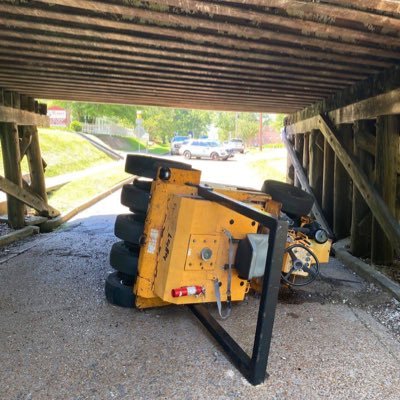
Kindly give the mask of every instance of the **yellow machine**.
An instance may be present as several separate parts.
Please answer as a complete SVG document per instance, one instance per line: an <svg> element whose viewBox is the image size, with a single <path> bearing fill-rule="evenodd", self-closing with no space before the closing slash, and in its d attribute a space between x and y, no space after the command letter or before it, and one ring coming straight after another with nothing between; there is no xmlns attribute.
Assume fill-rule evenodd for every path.
<svg viewBox="0 0 400 400"><path fill-rule="evenodd" d="M319 263L329 261L330 242L322 229L307 217L303 217L297 227L293 225L286 231L287 222L280 222L282 202L261 191L218 185L201 185L201 172L187 165L162 159L139 156L128 156L126 171L154 180L138 180L124 188L121 199L133 211L132 215L119 216L116 223L116 235L124 241L114 245L110 258L111 264L117 271L108 277L106 283L106 296L111 303L123 306L134 306L140 309L171 304L184 305L198 305L204 303L216 303L221 317L225 318L231 314L231 302L242 301L250 289L263 293L263 282L273 276L272 265L278 265L282 281L291 285L301 285L313 281L318 275ZM280 251L277 242L275 229L287 232L282 237ZM262 223L264 219L273 223L270 227ZM279 260L271 254L274 250ZM248 377L249 381L258 381ZM268 269L268 277L264 276Z"/></svg>

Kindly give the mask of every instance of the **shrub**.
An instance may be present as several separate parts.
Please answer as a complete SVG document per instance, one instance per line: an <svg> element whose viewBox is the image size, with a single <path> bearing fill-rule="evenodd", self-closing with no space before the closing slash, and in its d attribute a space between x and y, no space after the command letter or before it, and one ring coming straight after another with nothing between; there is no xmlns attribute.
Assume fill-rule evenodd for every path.
<svg viewBox="0 0 400 400"><path fill-rule="evenodd" d="M70 123L70 129L76 132L81 132L82 130L82 124L78 121L75 120Z"/></svg>

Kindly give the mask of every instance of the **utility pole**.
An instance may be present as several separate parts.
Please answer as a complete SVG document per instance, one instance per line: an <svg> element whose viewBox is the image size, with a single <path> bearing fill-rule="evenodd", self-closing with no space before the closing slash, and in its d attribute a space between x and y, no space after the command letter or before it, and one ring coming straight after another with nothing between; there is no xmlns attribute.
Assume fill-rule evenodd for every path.
<svg viewBox="0 0 400 400"><path fill-rule="evenodd" d="M263 124L262 117L262 113L260 113L259 118L259 149L261 152L263 148L262 145L262 134Z"/></svg>

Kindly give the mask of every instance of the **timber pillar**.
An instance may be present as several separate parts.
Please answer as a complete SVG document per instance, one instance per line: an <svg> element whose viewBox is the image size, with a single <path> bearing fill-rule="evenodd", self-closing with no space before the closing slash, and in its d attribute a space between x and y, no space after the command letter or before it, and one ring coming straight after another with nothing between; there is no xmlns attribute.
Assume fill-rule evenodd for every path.
<svg viewBox="0 0 400 400"><path fill-rule="evenodd" d="M19 138L17 125L13 123L8 123L0 122L0 131L4 170L5 178L12 182L20 188L22 188L22 176L20 164L20 158ZM25 211L25 207L23 203L9 194L7 194L8 221L10 226L15 229L22 228L25 224L24 219Z"/></svg>
<svg viewBox="0 0 400 400"><path fill-rule="evenodd" d="M333 230L337 239L341 239L346 237L350 234L351 218L352 187L350 178L344 166L337 156L335 156L334 165L334 181L333 214ZM347 152L352 152L353 142L353 128L352 124L340 124L337 128L338 139Z"/></svg>
<svg viewBox="0 0 400 400"><path fill-rule="evenodd" d="M376 127L376 145L375 168L375 186L390 211L395 215L396 213L396 199L397 169L399 158L399 143L400 121L399 116L395 115L386 115L377 118ZM391 242L384 233L382 229L375 219L372 221L372 242L371 257L373 262L377 264L392 264L394 255Z"/></svg>

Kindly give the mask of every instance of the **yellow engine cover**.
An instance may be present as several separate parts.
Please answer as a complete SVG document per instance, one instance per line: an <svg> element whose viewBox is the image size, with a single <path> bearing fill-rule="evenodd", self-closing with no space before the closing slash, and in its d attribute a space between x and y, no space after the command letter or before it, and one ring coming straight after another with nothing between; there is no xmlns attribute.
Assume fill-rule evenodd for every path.
<svg viewBox="0 0 400 400"><path fill-rule="evenodd" d="M247 233L256 233L258 224L246 217L215 203L195 197L172 194L168 202L167 218L164 225L161 239L154 284L154 293L164 301L176 304L187 304L216 301L214 283L216 278L220 283L221 300L226 301L227 278L228 274L226 267L228 263L229 240L223 229L228 230L235 239L243 239ZM239 278L235 269L233 269L231 292L233 302L243 300L248 287L248 282ZM200 286L204 288L204 293L196 296L173 297L171 291L175 289L188 286Z"/></svg>

